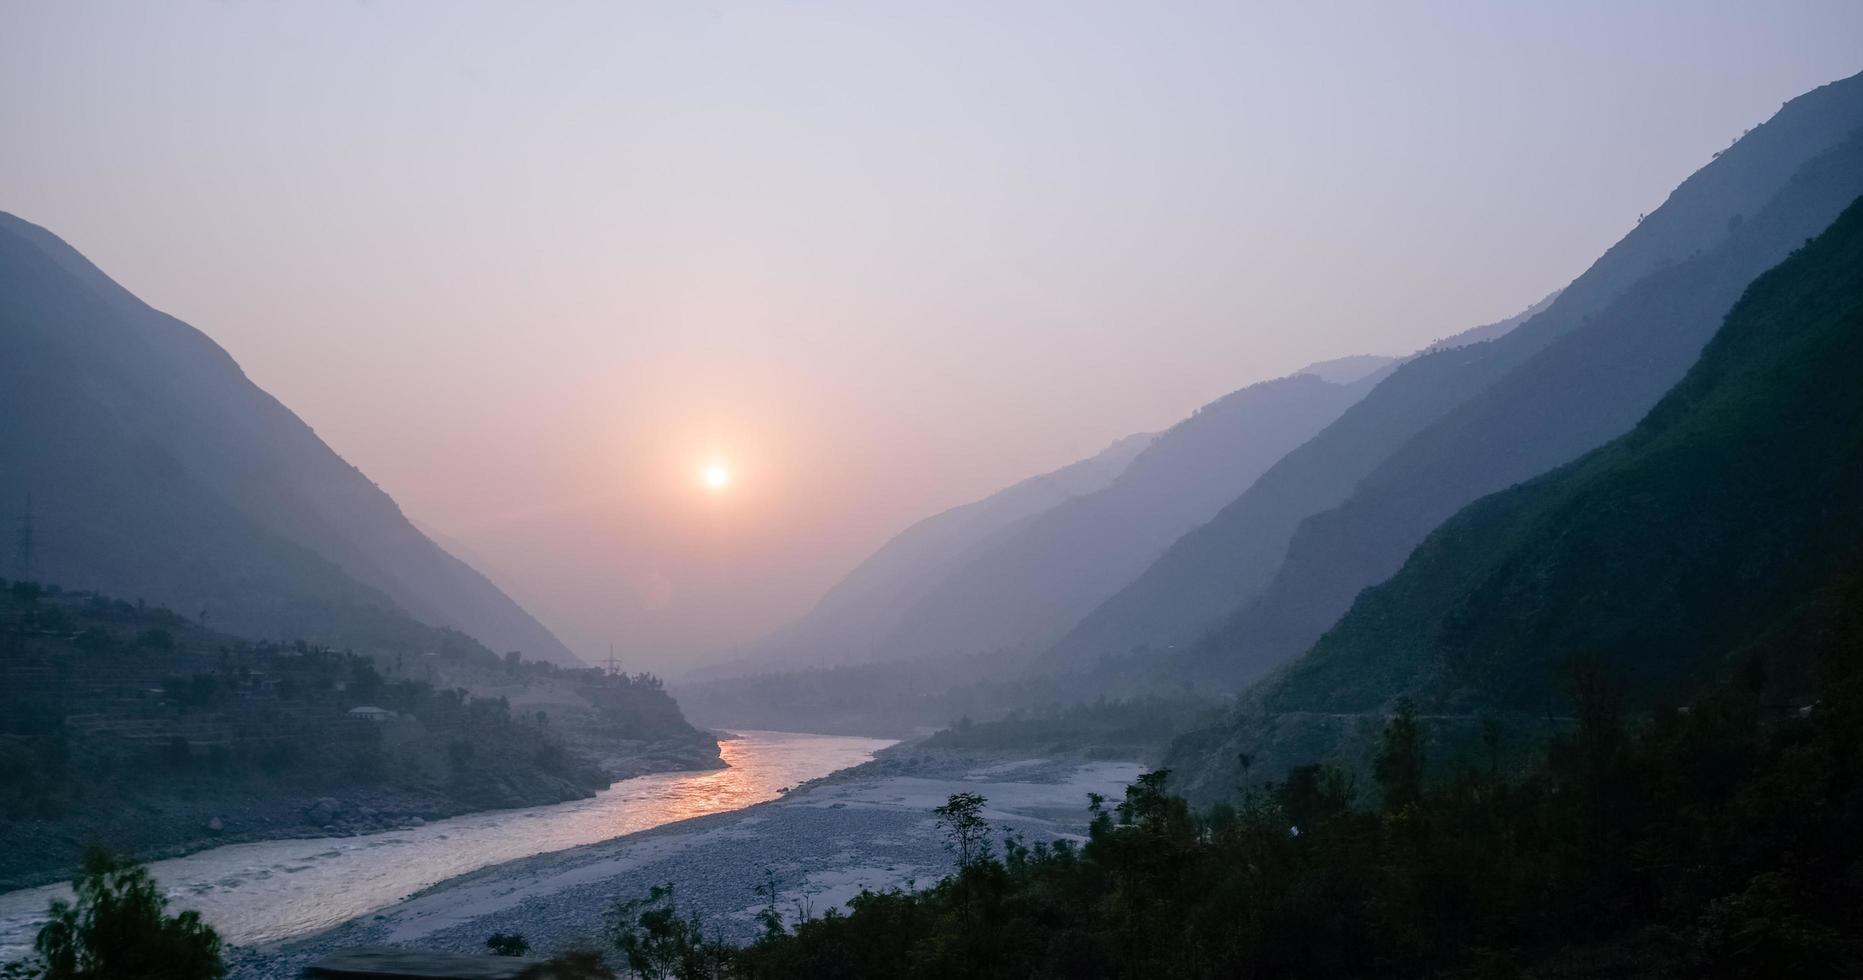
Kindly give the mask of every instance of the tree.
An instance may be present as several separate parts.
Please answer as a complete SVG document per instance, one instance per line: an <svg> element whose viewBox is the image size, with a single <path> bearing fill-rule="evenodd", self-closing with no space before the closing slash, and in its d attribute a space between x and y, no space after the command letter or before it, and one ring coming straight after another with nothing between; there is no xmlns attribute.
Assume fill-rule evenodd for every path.
<svg viewBox="0 0 1863 980"><path fill-rule="evenodd" d="M947 846L957 854L960 872L970 867L974 862L987 856L989 845L989 824L980 814L987 801L985 797L972 793L958 793L950 796L946 804L934 809L938 823L944 830L948 839Z"/></svg>
<svg viewBox="0 0 1863 980"><path fill-rule="evenodd" d="M1401 698L1397 703L1396 712L1385 728L1382 745L1375 760L1374 774L1383 796L1385 808L1391 812L1421 802L1425 759L1421 724L1416 720L1414 705L1408 698Z"/></svg>
<svg viewBox="0 0 1863 980"><path fill-rule="evenodd" d="M1116 807L1121 824L1162 832L1169 832L1188 822L1189 812L1182 799L1170 795L1165 789L1171 770L1158 769L1140 775L1136 782L1127 787L1124 801Z"/></svg>
<svg viewBox="0 0 1863 980"><path fill-rule="evenodd" d="M763 931L763 940L768 941L778 941L786 935L785 923L778 903L782 892L781 883L773 868L765 867L764 872L764 881L755 887L755 893L766 900L766 904L757 914L757 919Z"/></svg>
<svg viewBox="0 0 1863 980"><path fill-rule="evenodd" d="M1331 765L1313 764L1294 768L1276 791L1275 798L1285 812L1294 829L1308 831L1349 812L1354 794L1354 781L1350 772Z"/></svg>
<svg viewBox="0 0 1863 980"><path fill-rule="evenodd" d="M622 955L630 971L646 980L696 980L724 975L731 948L721 942L706 939L698 916L681 917L675 903L672 883L652 887L646 897L617 903L609 913L609 935L614 946Z"/></svg>
<svg viewBox="0 0 1863 980"><path fill-rule="evenodd" d="M516 957L525 955L531 949L528 941L522 934L497 932L486 938L485 946L493 955Z"/></svg>
<svg viewBox="0 0 1863 980"><path fill-rule="evenodd" d="M52 902L49 920L38 932L34 948L44 962L44 980L216 980L225 974L220 937L191 910L173 916L165 915L166 901L144 868L94 848L86 854L80 876L75 880L76 903Z"/></svg>

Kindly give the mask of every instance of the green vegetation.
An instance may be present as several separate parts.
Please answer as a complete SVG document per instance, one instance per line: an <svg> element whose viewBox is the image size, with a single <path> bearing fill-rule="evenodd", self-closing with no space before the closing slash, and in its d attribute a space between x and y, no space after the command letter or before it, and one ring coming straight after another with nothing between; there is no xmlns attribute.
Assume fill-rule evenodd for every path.
<svg viewBox="0 0 1863 980"><path fill-rule="evenodd" d="M1576 710L1560 681L1581 656L1623 690L1636 710L1691 700L1691 691L1766 637L1802 603L1844 573L1863 543L1863 395L1863 206L1854 204L1822 235L1753 283L1690 372L1631 433L1559 470L1474 503L1430 535L1393 579L1362 594L1346 617L1307 654L1247 697L1232 728L1187 739L1172 756L1195 797L1208 800L1234 783L1234 758L1245 752L1274 772L1319 756L1364 762L1367 731L1348 720L1380 716L1406 695L1424 716L1456 723L1438 729L1445 748L1471 747L1479 719L1500 715L1516 730L1538 717L1569 727ZM1804 650L1771 645L1765 666L1770 701L1783 707L1807 704L1810 673Z"/></svg>
<svg viewBox="0 0 1863 980"><path fill-rule="evenodd" d="M862 893L845 913L831 911L788 930L769 922L759 940L734 950L707 938L699 922L680 915L669 887L624 906L626 963L641 976L770 978L951 977L1149 978L1430 976L1449 977L1840 977L1863 968L1863 887L1855 844L1863 825L1863 588L1826 600L1852 609L1840 640L1821 646L1819 699L1811 712L1780 711L1763 700L1764 677L1744 667L1689 708L1634 721L1622 715L1618 693L1588 673L1573 678L1579 717L1575 730L1552 739L1535 765L1517 774L1474 765L1425 782L1419 719L1406 713L1389 720L1381 739L1376 808L1367 808L1350 773L1311 765L1199 814L1167 790L1167 771L1148 773L1112 809L1093 799L1090 837L1083 846L1002 840L1000 858L982 845L981 797L955 797L939 810L960 870L926 890Z"/></svg>
<svg viewBox="0 0 1863 980"><path fill-rule="evenodd" d="M220 938L191 911L167 915L165 898L143 868L98 849L85 854L82 872L74 882L76 902L53 901L48 922L39 930L35 942L36 959L10 963L0 974L12 980L213 980L225 975Z"/></svg>
<svg viewBox="0 0 1863 980"><path fill-rule="evenodd" d="M951 796L945 805L933 809L938 824L947 835L950 847L955 854L960 873L979 861L988 860L990 853L987 821L981 815L987 801L982 795L971 793L959 793Z"/></svg>
<svg viewBox="0 0 1863 980"><path fill-rule="evenodd" d="M674 886L670 883L653 887L646 897L618 902L609 914L609 938L630 972L647 980L674 978L725 976L730 967L734 951L727 945L705 936L700 920L695 916L681 916L674 900Z"/></svg>
<svg viewBox="0 0 1863 980"><path fill-rule="evenodd" d="M1541 476L1632 430L1688 373L1749 286L1812 236L1824 231L1863 191L1863 130L1804 166L1782 190L1716 247L1652 272L1591 318L1400 447L1340 505L1302 524L1269 588L1224 624L1205 648L1206 675L1246 682L1301 655L1340 620L1363 590L1390 578L1434 530L1482 497ZM1653 558L1674 545L1654 529L1624 553ZM1697 421L1728 442L1742 433L1705 416ZM1768 357L1780 354L1761 337L1738 344ZM1547 672L1523 673L1528 689L1543 690ZM1677 486L1701 474L1676 472L1666 478ZM1591 509L1593 521L1613 522L1619 515ZM1806 374L1807 386L1829 381L1831 374ZM1735 500L1724 511L1743 514L1744 500ZM1692 487L1698 494L1714 489L1711 481ZM1799 313L1781 308L1772 315L1789 318ZM1491 560L1490 539L1478 545ZM1643 617L1653 633L1659 617Z"/></svg>
<svg viewBox="0 0 1863 980"><path fill-rule="evenodd" d="M1412 359L1326 430L1286 456L1208 523L1175 541L1150 569L1081 623L1053 656L1075 663L1148 644L1166 660L1170 645L1186 648L1216 630L1207 654L1181 666L1189 676L1240 686L1301 655L1346 611L1360 591L1390 576L1431 530L1471 501L1558 466L1628 430L1687 369L1747 283L1827 225L1863 188L1857 131L1863 124L1863 76L1853 76L1800 96L1697 172L1536 316L1491 341L1430 351Z"/></svg>
<svg viewBox="0 0 1863 980"><path fill-rule="evenodd" d="M989 848L982 797L956 795L935 814L952 841L958 870L927 890L865 893L838 910L785 929L773 915L752 945L722 950L659 889L634 921L645 938L704 956L652 958L653 976L766 978L995 976L1092 978L1343 977L1843 977L1863 965L1863 540L1863 202L1856 203L1824 234L1752 284L1696 367L1632 433L1557 472L1474 505L1433 534L1395 580L1367 593L1333 633L1244 704L1238 725L1180 739L1178 755L1200 765L1189 785L1210 806L1197 812L1164 769L1144 775L1112 810L1095 798L1088 841L1029 845L1011 835ZM1350 767L1321 762L1352 737L1367 742ZM1543 711L1546 737L1522 738L1518 722ZM1336 736L1300 741L1303 729Z"/></svg>
<svg viewBox="0 0 1863 980"><path fill-rule="evenodd" d="M298 827L336 834L481 809L580 799L609 784L612 768L593 762L583 744L618 754L655 739L688 739L716 760L715 744L686 724L657 678L619 676L497 657L461 637L424 654L367 656L300 643L251 642L218 633L166 609L30 582L0 583L0 885L37 884L75 865L86 843L147 857L211 841L270 836ZM513 710L511 699L541 691L576 701L580 710Z"/></svg>
<svg viewBox="0 0 1863 980"><path fill-rule="evenodd" d="M1465 702L1480 698L1536 707L1565 656L1580 650L1622 669L1638 695L1669 691L1715 661L1702 654L1732 648L1810 589L1863 531L1862 404L1855 387L1863 372L1863 209L1853 209L1823 240L1756 282L1693 370L1630 435L1539 481L1482 502L1449 524L1294 673L1284 695L1304 702L1320 690L1335 708L1379 702L1366 687L1397 669L1422 679L1434 665L1383 655L1377 675L1348 653L1371 647L1423 652L1442 663L1433 694ZM1379 614L1401 605L1405 618L1395 621Z"/></svg>

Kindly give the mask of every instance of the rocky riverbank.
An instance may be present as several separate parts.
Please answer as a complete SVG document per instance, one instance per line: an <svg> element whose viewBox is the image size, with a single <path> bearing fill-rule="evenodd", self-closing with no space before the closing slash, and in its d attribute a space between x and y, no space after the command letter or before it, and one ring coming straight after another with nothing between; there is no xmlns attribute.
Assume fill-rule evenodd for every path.
<svg viewBox="0 0 1863 980"><path fill-rule="evenodd" d="M612 780L622 780L655 773L681 771L696 771L725 768L726 764L717 743L720 738L736 737L707 732L693 738L603 744L590 742L577 743L576 750L589 759Z"/></svg>
<svg viewBox="0 0 1863 980"><path fill-rule="evenodd" d="M900 747L867 764L801 785L778 800L734 812L707 816L608 841L492 866L439 884L387 909L314 936L270 947L233 951L234 980L294 979L303 964L333 950L367 945L477 952L492 932L520 932L540 954L603 946L604 915L614 902L642 895L653 885L672 881L682 911L699 913L709 931L739 941L755 934L755 915L766 903L755 890L773 877L779 887L778 907L792 919L842 905L864 888L912 887L945 875L952 865L930 811L956 792L977 792L990 800L985 815L999 832L1012 831L1031 841L1083 834L1090 791L1117 797L1142 769L1133 763L1046 759L1015 760L989 755Z"/></svg>

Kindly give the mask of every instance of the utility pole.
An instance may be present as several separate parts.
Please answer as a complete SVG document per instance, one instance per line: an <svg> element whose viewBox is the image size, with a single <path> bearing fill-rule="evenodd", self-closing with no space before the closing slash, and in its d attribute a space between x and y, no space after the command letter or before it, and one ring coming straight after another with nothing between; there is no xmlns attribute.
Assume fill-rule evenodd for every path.
<svg viewBox="0 0 1863 980"><path fill-rule="evenodd" d="M16 577L21 580L32 580L33 519L31 494L27 493L24 511L18 522L16 559L18 567Z"/></svg>

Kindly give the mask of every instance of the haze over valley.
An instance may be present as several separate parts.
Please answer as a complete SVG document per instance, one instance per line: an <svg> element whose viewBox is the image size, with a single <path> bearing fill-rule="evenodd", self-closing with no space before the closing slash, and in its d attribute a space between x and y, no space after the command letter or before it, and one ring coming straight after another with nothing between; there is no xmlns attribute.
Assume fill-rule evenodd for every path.
<svg viewBox="0 0 1863 980"><path fill-rule="evenodd" d="M1 9L0 386L0 973L9 978L652 977L1848 977L1863 971L1863 241L1863 11L1813 1L1766 8L1012 6L15 5Z"/></svg>

